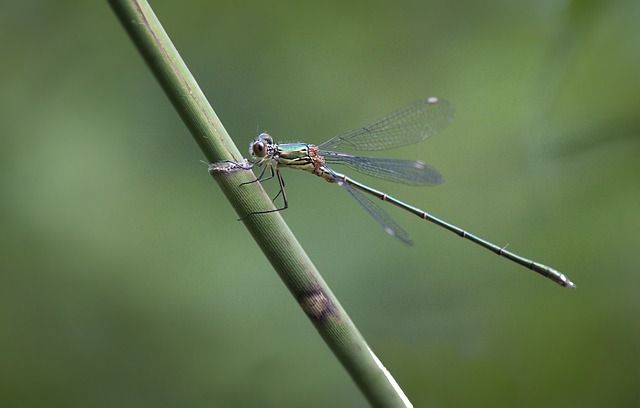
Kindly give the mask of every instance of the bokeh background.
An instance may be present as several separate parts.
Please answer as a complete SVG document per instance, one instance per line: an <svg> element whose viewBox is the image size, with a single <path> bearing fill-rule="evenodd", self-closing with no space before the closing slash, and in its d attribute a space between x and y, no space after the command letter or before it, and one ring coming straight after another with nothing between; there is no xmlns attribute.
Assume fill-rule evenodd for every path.
<svg viewBox="0 0 640 408"><path fill-rule="evenodd" d="M415 188L361 177L357 178L496 243L562 270L578 285L576 290L564 289L443 230L387 206L388 211L414 237L415 247L407 247L385 234L343 190L303 172L285 172L291 207L283 216L372 347L416 406L628 407L640 403L640 79L640 4L637 0L440 2L430 1L157 1L152 6L242 152L259 129L285 141L321 142L335 134L362 125L412 101L435 94L457 106L455 122L441 134L421 144L384 153L389 156L424 160L445 174L446 183L435 188ZM206 171L200 152L105 1L14 1L0 4L2 59L0 66L0 195L0 404L5 407L76 406L194 406L283 407L368 406L366 401L297 306Z"/></svg>

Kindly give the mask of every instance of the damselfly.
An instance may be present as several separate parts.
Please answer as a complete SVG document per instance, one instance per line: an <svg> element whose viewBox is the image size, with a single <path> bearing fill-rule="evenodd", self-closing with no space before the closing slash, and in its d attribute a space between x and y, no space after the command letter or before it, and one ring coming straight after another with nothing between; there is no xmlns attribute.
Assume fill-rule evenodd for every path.
<svg viewBox="0 0 640 408"><path fill-rule="evenodd" d="M319 145L303 143L276 143L268 133L261 133L250 145L250 152L255 162L249 165L236 163L236 168L249 169L256 166L264 166L256 181L263 181L276 176L280 188L274 199L282 195L284 206L273 210L255 212L248 215L267 213L289 208L280 168L288 168L306 170L330 182L343 186L348 192L386 232L409 245L413 243L409 235L383 210L368 198L367 194L392 204L448 230L516 263L532 270L565 287L576 287L567 277L553 268L525 258L439 219L424 211L352 179L332 169L328 165L341 164L368 175L391 181L415 185L438 185L444 180L438 171L419 161L357 156L334 151L338 148L373 151L399 147L421 141L446 127L452 120L455 109L447 102L438 98L430 97L407 106L369 125L338 135ZM268 167L270 174L265 176Z"/></svg>

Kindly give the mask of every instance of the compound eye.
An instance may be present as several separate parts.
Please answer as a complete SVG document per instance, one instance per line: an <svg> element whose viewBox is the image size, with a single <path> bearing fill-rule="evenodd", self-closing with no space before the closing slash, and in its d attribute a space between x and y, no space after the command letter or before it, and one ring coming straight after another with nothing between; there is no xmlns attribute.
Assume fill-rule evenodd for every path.
<svg viewBox="0 0 640 408"><path fill-rule="evenodd" d="M256 157L264 157L268 155L270 149L273 144L273 139L269 134L265 133L261 133L255 140L250 147L250 154L252 154Z"/></svg>
<svg viewBox="0 0 640 408"><path fill-rule="evenodd" d="M264 157L266 154L266 147L265 143L261 141L262 142L257 142L253 144L252 149L253 154L257 157Z"/></svg>

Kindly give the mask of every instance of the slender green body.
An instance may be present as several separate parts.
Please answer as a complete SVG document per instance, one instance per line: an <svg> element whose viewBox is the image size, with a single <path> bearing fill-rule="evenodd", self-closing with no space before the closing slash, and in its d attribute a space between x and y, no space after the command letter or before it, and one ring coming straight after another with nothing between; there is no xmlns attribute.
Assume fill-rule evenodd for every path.
<svg viewBox="0 0 640 408"><path fill-rule="evenodd" d="M410 245L412 241L409 235L380 208L365 196L368 195L390 203L423 219L429 221L520 265L532 270L564 287L576 287L565 275L550 267L518 255L419 209L352 179L330 168L326 163L336 163L345 165L367 174L389 180L418 185L434 185L442 182L442 178L438 172L421 162L413 161L356 156L323 149L327 147L347 146L354 149L367 150L385 149L419 141L436 132L447 124L453 112L453 107L436 98L428 98L398 111L368 126L337 136L318 146L312 144L300 143L276 144L268 133L261 133L250 145L250 154L259 161L247 168L266 164L257 180L265 180L274 176L274 169L281 189L274 199L282 194L284 206L273 211L278 211L289 207L279 169L284 167L308 171L330 182L342 185L384 229L388 233ZM267 168L271 169L271 176L263 177ZM421 124L427 119L432 121L430 125Z"/></svg>
<svg viewBox="0 0 640 408"><path fill-rule="evenodd" d="M389 195L363 184L329 168L324 163L323 158L319 155L317 146L309 144L297 143L278 144L274 158L278 166L304 170L308 171L321 177L330 182L341 184L347 184L365 193L392 204L425 220L429 221L479 245L497 254L538 273L565 287L576 287L573 283L562 273L546 265L531 260L511 252L501 247L468 232L452 224L446 222L416 207L412 206Z"/></svg>
<svg viewBox="0 0 640 408"><path fill-rule="evenodd" d="M565 275L554 269L546 265L531 260L511 252L490 242L468 232L452 224L446 222L420 209L407 204L395 198L342 175L343 181L364 192L390 203L423 219L429 221L450 231L463 238L465 238L491 251L516 263L526 267L544 276L565 287L576 287Z"/></svg>

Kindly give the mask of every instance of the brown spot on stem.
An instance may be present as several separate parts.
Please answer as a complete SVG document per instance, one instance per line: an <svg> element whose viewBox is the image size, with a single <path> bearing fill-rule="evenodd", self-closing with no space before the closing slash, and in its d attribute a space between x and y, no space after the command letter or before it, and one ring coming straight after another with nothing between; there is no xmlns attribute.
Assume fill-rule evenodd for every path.
<svg viewBox="0 0 640 408"><path fill-rule="evenodd" d="M331 316L336 316L336 307L321 287L315 284L301 291L297 298L298 302L309 318L316 322L320 322Z"/></svg>

